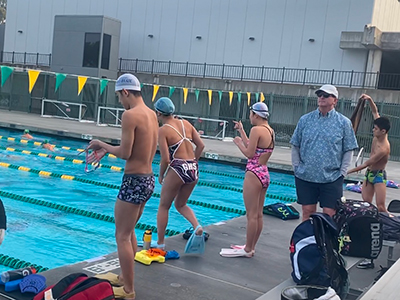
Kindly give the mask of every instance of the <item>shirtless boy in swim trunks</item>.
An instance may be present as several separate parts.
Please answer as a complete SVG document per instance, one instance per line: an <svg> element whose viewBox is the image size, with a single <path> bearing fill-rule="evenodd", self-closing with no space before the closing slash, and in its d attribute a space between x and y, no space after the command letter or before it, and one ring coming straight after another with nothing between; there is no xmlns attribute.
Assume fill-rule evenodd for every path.
<svg viewBox="0 0 400 300"><path fill-rule="evenodd" d="M387 180L385 168L390 154L390 145L387 137L390 126L390 122L388 118L384 117L380 117L376 105L371 97L365 94L360 96L368 101L374 118L373 137L370 158L358 167L349 170L347 174L357 172L365 168L367 168L364 181L362 187L362 196L363 200L372 203L374 194L376 194L376 204L379 212L387 212L385 204L386 194L386 180Z"/></svg>
<svg viewBox="0 0 400 300"><path fill-rule="evenodd" d="M115 206L115 220L117 249L122 275L111 277L110 273L98 276L109 280L114 285L121 286L112 288L117 299L135 299L134 282L134 258L137 248L137 242L134 229L143 212L144 206L152 195L155 184L155 180L152 169L152 162L156 151L158 136L158 121L155 113L145 105L141 93L141 88L139 80L131 74L124 74L118 78L115 88L119 100L126 110L122 116L122 131L121 142L119 146L113 146L95 139L90 142L89 148L98 151L98 156L103 157L107 152L126 160L125 172Z"/></svg>

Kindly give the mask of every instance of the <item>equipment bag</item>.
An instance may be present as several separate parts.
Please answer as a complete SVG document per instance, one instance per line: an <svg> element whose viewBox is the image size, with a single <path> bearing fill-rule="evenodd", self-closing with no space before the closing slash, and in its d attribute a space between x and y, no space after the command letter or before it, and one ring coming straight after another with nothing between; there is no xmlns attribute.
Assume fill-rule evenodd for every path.
<svg viewBox="0 0 400 300"><path fill-rule="evenodd" d="M341 298L346 295L348 291L348 274L346 269L344 260L338 252L338 240L336 224L329 215L321 213L315 213L307 220L298 225L293 233L290 244L290 254L293 270L291 274L293 279L297 284L304 285L315 285L319 286L332 287Z"/></svg>
<svg viewBox="0 0 400 300"><path fill-rule="evenodd" d="M317 300L321 298L324 299L335 300L339 299L340 300L336 293L333 289L325 287L315 286L310 286L299 285L295 286L285 287L281 292L281 300Z"/></svg>
<svg viewBox="0 0 400 300"><path fill-rule="evenodd" d="M343 255L373 259L377 258L379 256L382 246L383 235L382 232L382 228L377 207L365 201L346 199L338 200L336 211L336 213L333 218L337 224L340 244L340 253Z"/></svg>
<svg viewBox="0 0 400 300"><path fill-rule="evenodd" d="M48 299L67 300L113 300L115 299L111 284L106 280L100 279L93 277L89 278L86 274L80 273L74 273L67 276L62 279L56 284L46 289L35 296L33 300L45 300L45 295L50 294L53 296Z"/></svg>
<svg viewBox="0 0 400 300"><path fill-rule="evenodd" d="M380 212L379 214L382 225L383 237L385 240L389 240L393 241L400 242L400 217L398 216L391 216L387 213L383 212Z"/></svg>
<svg viewBox="0 0 400 300"><path fill-rule="evenodd" d="M276 204L267 205L263 207L263 213L265 214L274 216L283 220L298 219L299 219L299 213L292 205L288 205L283 203L274 203Z"/></svg>

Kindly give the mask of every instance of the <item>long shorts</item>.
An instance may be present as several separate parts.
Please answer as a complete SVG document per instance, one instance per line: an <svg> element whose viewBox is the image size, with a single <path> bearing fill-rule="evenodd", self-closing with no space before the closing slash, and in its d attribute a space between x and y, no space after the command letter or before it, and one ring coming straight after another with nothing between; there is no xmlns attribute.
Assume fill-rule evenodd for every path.
<svg viewBox="0 0 400 300"><path fill-rule="evenodd" d="M295 181L297 197L297 203L304 205L311 205L319 203L321 208L327 208L336 209L336 205L338 200L340 200L343 195L343 186L344 178L345 177L341 176L333 182L327 183L316 183L305 181L295 177Z"/></svg>
<svg viewBox="0 0 400 300"><path fill-rule="evenodd" d="M155 184L155 179L153 174L125 174L123 177L121 187L119 193L117 197L120 200L134 204L139 205L148 201L152 195L154 190Z"/></svg>

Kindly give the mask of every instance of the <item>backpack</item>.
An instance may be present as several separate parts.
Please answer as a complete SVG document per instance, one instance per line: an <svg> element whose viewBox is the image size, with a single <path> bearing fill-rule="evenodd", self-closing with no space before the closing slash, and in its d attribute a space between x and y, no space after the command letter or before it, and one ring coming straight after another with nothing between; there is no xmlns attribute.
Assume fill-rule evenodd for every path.
<svg viewBox="0 0 400 300"><path fill-rule="evenodd" d="M377 207L370 203L365 201L347 199L337 201L336 214L332 217L337 224L340 244L340 253L343 255L373 259L377 258L381 252L383 239L382 230L379 214Z"/></svg>
<svg viewBox="0 0 400 300"><path fill-rule="evenodd" d="M115 299L112 287L109 281L93 277L89 277L83 273L73 273L63 278L56 284L47 288L43 291L36 295L32 300L44 300L47 293L52 293L52 299L63 300L113 300Z"/></svg>
<svg viewBox="0 0 400 300"><path fill-rule="evenodd" d="M294 231L290 243L290 256L293 270L291 274L294 281L300 285L315 285L319 286L332 287L341 298L346 295L348 291L348 275L343 258L338 252L338 245L339 247L336 224L329 215L321 213L313 213L310 218L297 226Z"/></svg>
<svg viewBox="0 0 400 300"><path fill-rule="evenodd" d="M267 205L263 207L263 213L265 214L274 216L279 218L283 220L298 219L299 219L299 212L291 205L286 204L282 203L274 203L276 204Z"/></svg>
<svg viewBox="0 0 400 300"><path fill-rule="evenodd" d="M386 240L388 240L400 242L400 217L398 216L394 216L390 217L388 213L382 212L379 213L382 225L383 237Z"/></svg>

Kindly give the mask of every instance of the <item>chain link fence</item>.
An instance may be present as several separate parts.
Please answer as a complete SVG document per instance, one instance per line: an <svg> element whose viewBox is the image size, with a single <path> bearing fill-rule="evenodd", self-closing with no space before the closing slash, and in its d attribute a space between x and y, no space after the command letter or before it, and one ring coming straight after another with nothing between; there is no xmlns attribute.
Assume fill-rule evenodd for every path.
<svg viewBox="0 0 400 300"><path fill-rule="evenodd" d="M12 110L38 114L41 114L42 98L53 100L84 104L86 108L83 116L84 120L96 122L97 118L98 107L122 108L114 92L115 81L110 81L101 95L99 79L89 78L80 95L78 95L78 82L76 77L69 75L55 92L56 77L54 73L41 72L31 94L28 91L28 74L24 72L14 71L0 90L0 109ZM194 89L189 89L186 103L184 103L184 94L182 88L176 88L171 96L176 108L176 114L194 117L190 120L195 127L209 136L216 136L221 130L223 125L222 121L228 121L225 134L226 138L238 135L233 128L233 120L241 120L247 133L252 126L249 121L249 106L256 102L255 93L251 94L250 104L246 93L242 93L239 102L239 95L235 91L231 102L228 92L222 92L221 96L213 90L211 104L206 90L201 90L197 97ZM282 146L289 146L289 142L300 116L317 108L317 97L265 94L265 103L269 106L270 114L269 122L276 132L276 142ZM400 104L378 102L377 106L381 115L389 117L392 127L389 133L389 140L391 144L391 159L400 161ZM372 140L372 133L373 121L369 106L367 104L357 134L359 145L369 152ZM336 109L346 116L350 117L357 103L353 100L339 99ZM153 86L144 84L142 91L144 100L149 107L153 107L152 99L153 95ZM160 86L156 99L163 96L169 96L171 89L167 86ZM201 118L218 119L222 122L207 122ZM109 123L115 122L112 116ZM46 112L56 114L56 108L54 111Z"/></svg>

